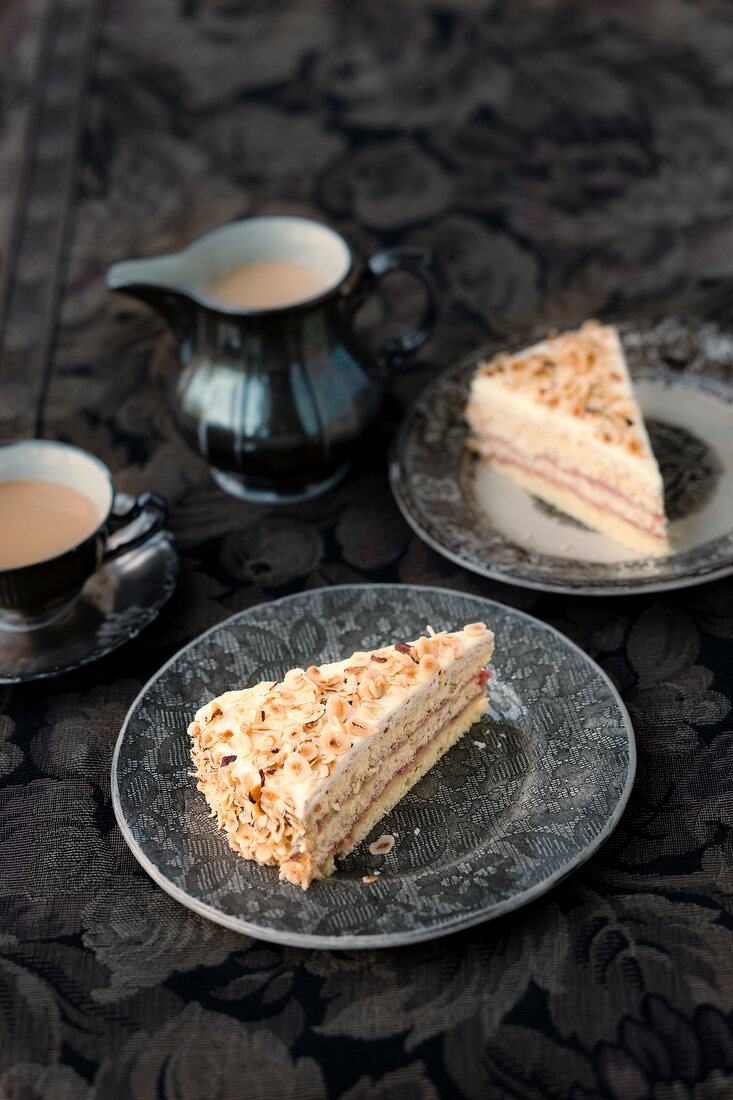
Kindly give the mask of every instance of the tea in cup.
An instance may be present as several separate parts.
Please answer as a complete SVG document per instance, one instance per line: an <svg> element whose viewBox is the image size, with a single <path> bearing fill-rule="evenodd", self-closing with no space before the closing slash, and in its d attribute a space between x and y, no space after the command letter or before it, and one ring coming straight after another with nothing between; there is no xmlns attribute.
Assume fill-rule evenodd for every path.
<svg viewBox="0 0 733 1100"><path fill-rule="evenodd" d="M49 624L62 617L76 601L84 584L104 561L120 555L149 540L165 521L166 502L155 493L144 493L120 514L115 511L115 492L111 472L98 458L76 447L47 440L26 440L0 446L0 630L28 630ZM143 511L151 517L143 531L127 528Z"/></svg>
<svg viewBox="0 0 733 1100"><path fill-rule="evenodd" d="M35 564L63 553L86 539L101 524L102 516L95 502L83 492L69 486L41 479L20 478L0 483L0 571Z"/></svg>

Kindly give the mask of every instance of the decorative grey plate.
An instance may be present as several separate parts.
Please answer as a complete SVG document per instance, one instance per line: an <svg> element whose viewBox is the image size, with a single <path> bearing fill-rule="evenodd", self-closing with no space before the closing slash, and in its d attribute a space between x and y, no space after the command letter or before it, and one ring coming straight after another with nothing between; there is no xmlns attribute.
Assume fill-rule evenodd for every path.
<svg viewBox="0 0 733 1100"><path fill-rule="evenodd" d="M176 654L145 686L130 709L116 745L112 769L112 801L123 836L147 873L173 897L213 921L260 938L305 947L354 949L421 941L454 931L510 911L543 893L589 856L612 831L630 794L635 768L635 747L630 720L610 680L581 650L557 631L522 613L489 600L437 588L395 585L350 585L308 591L241 612L205 633ZM191 775L187 726L201 704L226 690L282 677L288 668L329 661L354 651L416 637L427 627L453 629L475 620L485 620L497 636L489 714L466 734L375 828L330 878L313 883L307 891L279 880L277 869L246 861L234 853L215 825ZM398 841L387 856L370 856L367 845L382 832L392 832ZM377 883L363 884L362 876L380 872Z"/></svg>
<svg viewBox="0 0 733 1100"><path fill-rule="evenodd" d="M466 449L468 432L463 413L473 372L479 362L501 350L520 350L547 335L547 330L537 330L482 349L446 371L427 387L405 418L392 448L389 479L399 508L418 535L435 550L476 573L510 583L548 591L595 595L632 594L698 584L733 572L733 336L711 322L667 318L616 322L663 478L673 555L657 559L629 559L630 551L555 510L491 470Z"/></svg>
<svg viewBox="0 0 733 1100"><path fill-rule="evenodd" d="M98 660L133 638L153 621L174 590L178 571L178 558L170 532L160 531L139 547L107 562L87 581L78 600L64 617L45 627L26 632L0 631L0 683L16 683L51 677Z"/></svg>

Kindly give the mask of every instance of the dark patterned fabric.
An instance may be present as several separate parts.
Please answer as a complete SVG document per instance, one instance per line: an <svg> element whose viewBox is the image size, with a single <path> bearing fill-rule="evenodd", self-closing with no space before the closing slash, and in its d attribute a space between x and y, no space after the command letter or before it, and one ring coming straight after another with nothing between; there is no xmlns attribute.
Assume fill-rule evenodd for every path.
<svg viewBox="0 0 733 1100"><path fill-rule="evenodd" d="M16 1100L197 1100L205 1098L521 1098L525 1100L721 1100L733 1094L733 580L657 595L605 599L543 595L472 575L424 546L401 519L387 487L386 450L401 411L438 370L493 336L584 315L696 311L728 324L733 276L733 12L715 1L650 0L646 4L381 0L263 2L178 0L9 0L0 9L2 49L0 232L0 441L35 435L72 441L100 455L124 491L165 494L182 565L177 591L153 625L114 655L56 680L0 690L0 1097ZM331 584L374 581L436 584L498 599L555 625L598 661L618 687L634 721L640 754L636 786L620 826L600 852L551 893L512 915L415 947L351 953L302 950L257 942L202 919L163 893L139 868L117 829L110 798L110 758L119 728L140 687L179 647L233 612L288 593ZM343 486L311 503L272 510L227 499L175 434L165 396L176 366L163 325L142 306L104 291L103 271L118 258L175 250L205 230L236 217L265 211L312 214L335 225L363 256L392 243L430 246L440 265L441 312L435 335L410 366L392 377L384 411ZM365 317L379 341L415 308L411 287L395 279Z"/></svg>

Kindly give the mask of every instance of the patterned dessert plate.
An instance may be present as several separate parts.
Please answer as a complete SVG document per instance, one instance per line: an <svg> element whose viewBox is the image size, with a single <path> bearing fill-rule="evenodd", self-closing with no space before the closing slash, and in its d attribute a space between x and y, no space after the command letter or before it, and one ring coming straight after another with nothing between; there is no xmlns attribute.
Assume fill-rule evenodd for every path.
<svg viewBox="0 0 733 1100"><path fill-rule="evenodd" d="M733 572L733 336L711 322L666 318L617 322L634 385L663 476L673 555L659 559L629 559L630 551L557 511L486 467L466 447L468 431L463 414L471 379L477 363L501 350L519 350L548 335L545 329L484 348L442 373L423 393L405 417L392 449L389 481L401 512L422 539L441 554L476 573L510 583L547 591L595 595L643 593L698 584Z"/></svg>
<svg viewBox="0 0 733 1100"><path fill-rule="evenodd" d="M635 746L630 720L609 678L577 647L560 633L523 613L485 599L439 588L393 585L352 585L313 590L249 609L216 626L181 650L149 681L131 707L116 745L112 773L113 803L119 826L134 855L152 878L178 901L216 922L258 938L305 947L349 949L396 945L434 938L509 912L542 894L590 856L614 829L629 796L635 769ZM330 878L313 883L307 891L279 880L277 869L246 861L229 849L192 777L187 726L198 707L225 690L283 676L287 668L332 660L344 654L418 636L429 623L437 630L485 620L497 635L489 713L464 736L376 827ZM392 832L398 841L388 855L370 856L367 845L382 832ZM361 878L375 874L378 881L366 885Z"/></svg>

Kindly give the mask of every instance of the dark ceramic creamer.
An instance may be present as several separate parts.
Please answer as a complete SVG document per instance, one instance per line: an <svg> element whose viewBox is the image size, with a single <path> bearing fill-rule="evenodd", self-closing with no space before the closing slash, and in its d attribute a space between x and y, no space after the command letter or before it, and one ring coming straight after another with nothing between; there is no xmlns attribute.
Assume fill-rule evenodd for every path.
<svg viewBox="0 0 733 1100"><path fill-rule="evenodd" d="M381 277L396 269L408 270L422 281L428 293L425 314L417 327L386 345L382 361L392 363L424 343L433 327L435 299L428 252L414 248L391 248L370 258L360 275L353 279L353 256L344 238L322 224L302 218L273 216L247 219L212 230L178 254L115 264L107 274L107 287L141 298L165 318L175 334L182 369L172 390L173 415L185 441L209 463L216 482L229 493L244 499L268 502L289 502L313 496L336 484L346 471L353 446L379 410L382 388L379 365L357 344L353 315ZM285 260L305 265L322 275L327 289L316 296L290 305L259 309L240 308L215 301L206 291L213 280L238 266L257 260Z"/></svg>

